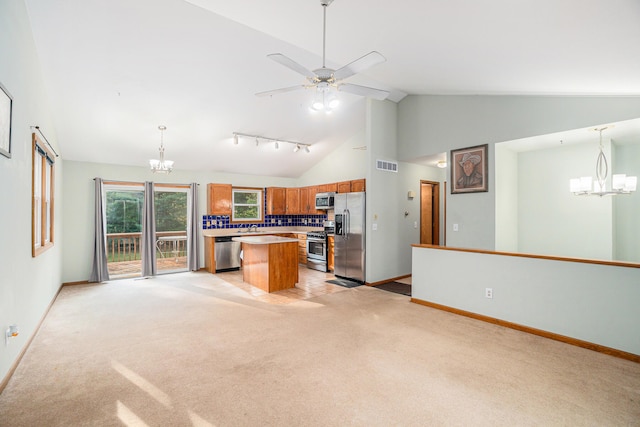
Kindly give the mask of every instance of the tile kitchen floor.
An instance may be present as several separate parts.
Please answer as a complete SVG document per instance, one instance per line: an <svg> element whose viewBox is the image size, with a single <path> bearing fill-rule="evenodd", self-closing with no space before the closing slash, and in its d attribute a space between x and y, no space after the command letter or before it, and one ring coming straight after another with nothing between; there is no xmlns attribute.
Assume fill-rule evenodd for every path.
<svg viewBox="0 0 640 427"><path fill-rule="evenodd" d="M300 301L331 293L341 292L347 290L347 288L326 282L336 278L332 273L326 273L306 268L304 265L299 265L299 280L294 289L293 288L271 293L266 292L242 281L242 271L222 272L216 274L217 277L245 292L251 295L256 299L271 304L288 304Z"/></svg>

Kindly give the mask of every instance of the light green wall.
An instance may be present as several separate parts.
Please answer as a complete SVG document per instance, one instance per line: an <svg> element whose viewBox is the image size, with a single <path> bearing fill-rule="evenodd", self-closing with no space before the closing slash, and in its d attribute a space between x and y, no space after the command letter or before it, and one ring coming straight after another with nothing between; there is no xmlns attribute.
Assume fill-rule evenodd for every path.
<svg viewBox="0 0 640 427"><path fill-rule="evenodd" d="M638 329L640 314L636 304L640 299L640 269L593 264L421 248L413 248L413 260L412 297L419 299L573 338L640 355L640 335ZM493 290L493 299L488 299L484 297L487 286Z"/></svg>
<svg viewBox="0 0 640 427"><path fill-rule="evenodd" d="M55 186L55 213L54 246L34 259L31 255L31 193L32 189L31 166L32 162L30 125L38 125L57 152L56 135L47 106L47 100L27 13L23 1L4 1L0 2L0 81L13 97L11 159L0 155L0 329L3 333L11 323L19 326L19 336L10 339L9 344L5 346L4 337L0 338L0 383L4 379L13 364L35 330L46 309L56 295L61 283L61 262L64 243L61 208L65 199L61 184L64 174L63 164L59 159L56 163Z"/></svg>
<svg viewBox="0 0 640 427"><path fill-rule="evenodd" d="M367 192L367 254L366 281L371 283L411 274L411 244L419 243L420 228L420 180L436 181L442 184L445 179L446 170L399 161L398 173L376 170L376 160L397 161L397 104L387 101L369 101L367 107L367 140L370 148L368 153ZM408 200L407 194L410 189L417 195L413 200ZM418 221L418 227L414 228L414 221ZM404 212L410 212L405 218ZM444 215L440 215L442 224Z"/></svg>
<svg viewBox="0 0 640 427"><path fill-rule="evenodd" d="M500 144L497 144L495 154L496 203L496 210L495 225L496 235L495 250L507 252L518 252L518 158L517 153L507 148Z"/></svg>
<svg viewBox="0 0 640 427"><path fill-rule="evenodd" d="M638 219L640 216L640 189L633 194L621 196L617 196L614 201L614 255L616 260L635 262L640 262L640 228ZM640 177L640 144L635 144L631 145L623 145L615 147L615 156L613 166L613 171L617 173L624 173L630 176L635 176Z"/></svg>
<svg viewBox="0 0 640 427"><path fill-rule="evenodd" d="M613 256L613 224L612 197L578 197L569 192L569 182L570 178L592 175L598 148L591 144L567 144L550 149L521 152L518 156L518 243L518 252L594 259L611 260ZM611 158L608 141L605 148L606 156Z"/></svg>
<svg viewBox="0 0 640 427"><path fill-rule="evenodd" d="M365 178L368 164L367 159L367 147L365 139L364 130L363 130L350 138L326 156L312 168L300 177L297 185L302 186L316 185L321 184Z"/></svg>
<svg viewBox="0 0 640 427"><path fill-rule="evenodd" d="M449 96L413 95L405 98L398 104L398 158L405 161L455 149L489 143L489 192L483 193L447 195L447 246L486 249L495 250L495 219L496 215L495 184L495 143L528 137L588 127L600 124L633 119L640 117L640 97L563 97L509 96ZM459 224L459 232L452 232L453 224Z"/></svg>

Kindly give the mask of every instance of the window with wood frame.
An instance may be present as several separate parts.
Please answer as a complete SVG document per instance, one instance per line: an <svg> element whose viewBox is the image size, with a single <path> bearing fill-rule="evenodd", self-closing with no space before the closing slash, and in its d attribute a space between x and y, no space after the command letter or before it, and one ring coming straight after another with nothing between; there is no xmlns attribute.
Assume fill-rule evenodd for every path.
<svg viewBox="0 0 640 427"><path fill-rule="evenodd" d="M33 152L32 159L32 255L34 258L54 245L54 194L55 158L34 132L32 135Z"/></svg>
<svg viewBox="0 0 640 427"><path fill-rule="evenodd" d="M250 188L233 188L232 193L232 222L262 222L263 194L262 189Z"/></svg>

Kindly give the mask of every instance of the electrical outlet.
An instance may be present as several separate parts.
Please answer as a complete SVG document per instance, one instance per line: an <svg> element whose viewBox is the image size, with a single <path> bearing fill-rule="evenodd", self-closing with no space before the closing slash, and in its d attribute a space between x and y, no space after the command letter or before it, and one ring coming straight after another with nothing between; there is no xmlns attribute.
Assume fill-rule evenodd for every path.
<svg viewBox="0 0 640 427"><path fill-rule="evenodd" d="M493 292L492 288L485 288L485 297L491 299L493 298Z"/></svg>

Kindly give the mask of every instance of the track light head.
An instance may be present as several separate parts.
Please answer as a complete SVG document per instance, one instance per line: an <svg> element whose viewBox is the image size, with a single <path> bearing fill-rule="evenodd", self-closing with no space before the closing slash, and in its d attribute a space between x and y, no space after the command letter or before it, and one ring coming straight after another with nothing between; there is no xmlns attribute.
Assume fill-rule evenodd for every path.
<svg viewBox="0 0 640 427"><path fill-rule="evenodd" d="M239 139L237 134L234 134L234 139L233 141L234 145L238 145L239 143Z"/></svg>
<svg viewBox="0 0 640 427"><path fill-rule="evenodd" d="M307 146L305 146L305 151L306 153L310 153L310 148L307 144Z"/></svg>

